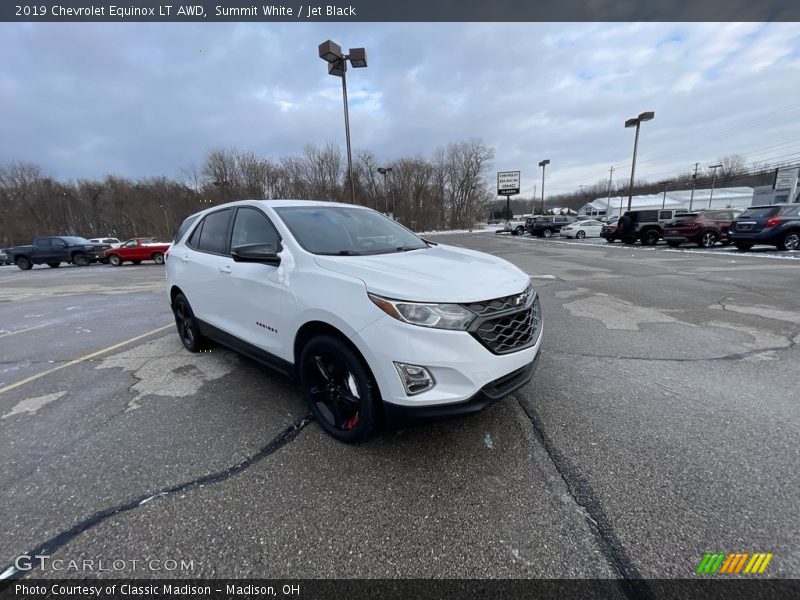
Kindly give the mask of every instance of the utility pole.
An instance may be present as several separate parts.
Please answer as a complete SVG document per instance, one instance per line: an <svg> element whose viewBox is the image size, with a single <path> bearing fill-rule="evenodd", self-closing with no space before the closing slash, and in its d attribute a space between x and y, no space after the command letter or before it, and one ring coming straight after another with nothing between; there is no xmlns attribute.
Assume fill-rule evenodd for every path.
<svg viewBox="0 0 800 600"><path fill-rule="evenodd" d="M692 211L694 191L695 191L697 177L697 173L699 162L695 162L694 173L692 177L693 181L690 199L689 211Z"/></svg>
<svg viewBox="0 0 800 600"><path fill-rule="evenodd" d="M716 176L716 170L722 167L722 165L719 164L708 167L713 169L712 183L711 186L710 195L707 208L710 209L711 207L711 203L713 196L715 182Z"/></svg>
<svg viewBox="0 0 800 600"><path fill-rule="evenodd" d="M535 200L537 192L537 184L534 184L534 188L533 195L531 201L531 215L535 215L535 209L534 204L535 206Z"/></svg>
<svg viewBox="0 0 800 600"><path fill-rule="evenodd" d="M610 210L610 201L612 181L614 169L613 164L610 168L610 174L608 183L607 194L607 203L606 218L608 221Z"/></svg>

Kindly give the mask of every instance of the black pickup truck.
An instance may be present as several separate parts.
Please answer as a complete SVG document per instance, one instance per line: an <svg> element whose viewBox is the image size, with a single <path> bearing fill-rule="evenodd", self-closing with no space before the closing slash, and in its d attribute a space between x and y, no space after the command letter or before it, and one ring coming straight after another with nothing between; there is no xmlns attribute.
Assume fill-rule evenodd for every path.
<svg viewBox="0 0 800 600"><path fill-rule="evenodd" d="M34 264L46 264L52 268L58 268L62 262L79 266L86 266L93 262L106 262L104 251L112 246L108 244L95 244L82 237L74 236L44 236L33 239L32 245L18 246L6 249L7 257L22 270L30 270Z"/></svg>

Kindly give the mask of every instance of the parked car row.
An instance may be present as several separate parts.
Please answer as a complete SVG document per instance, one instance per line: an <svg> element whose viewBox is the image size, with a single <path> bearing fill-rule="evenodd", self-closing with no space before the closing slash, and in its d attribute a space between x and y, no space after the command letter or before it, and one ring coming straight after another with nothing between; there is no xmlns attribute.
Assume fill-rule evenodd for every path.
<svg viewBox="0 0 800 600"><path fill-rule="evenodd" d="M77 236L41 236L33 239L32 244L13 247L3 250L0 256L0 263L15 264L20 270L30 270L34 265L45 264L52 268L58 268L62 263L86 266L96 262L107 263L118 266L127 261L138 264L145 260L152 260L158 264L163 264L165 254L170 244L166 242L158 242L153 237L141 238L134 238L121 244L116 238L97 238L90 240ZM115 240L112 242L100 242L96 240Z"/></svg>
<svg viewBox="0 0 800 600"><path fill-rule="evenodd" d="M695 244L703 248L711 248L717 244L728 245L732 243L740 250L745 251L758 244L775 246L779 250L800 250L800 203L788 204L779 204L751 207L737 214L733 209L688 211L675 209L661 210L643 210L627 211L616 223L603 225L600 235L610 243L619 240L627 244L633 244L639 241L644 245L655 245L663 238L670 247L675 248L687 243Z"/></svg>

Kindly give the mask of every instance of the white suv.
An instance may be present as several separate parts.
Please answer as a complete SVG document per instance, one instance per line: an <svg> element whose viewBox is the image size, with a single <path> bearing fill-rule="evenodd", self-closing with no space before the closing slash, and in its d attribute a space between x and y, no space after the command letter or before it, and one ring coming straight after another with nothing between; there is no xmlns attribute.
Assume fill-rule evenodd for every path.
<svg viewBox="0 0 800 600"><path fill-rule="evenodd" d="M381 214L365 207L327 202L288 200L243 200L211 208L186 219L167 254L166 271L169 297L182 343L190 351L199 351L210 338L297 379L316 419L327 432L343 442L367 439L384 422L395 427L412 421L431 420L477 412L531 380L541 343L542 323L538 297L527 274L505 260L479 252L428 242Z"/></svg>

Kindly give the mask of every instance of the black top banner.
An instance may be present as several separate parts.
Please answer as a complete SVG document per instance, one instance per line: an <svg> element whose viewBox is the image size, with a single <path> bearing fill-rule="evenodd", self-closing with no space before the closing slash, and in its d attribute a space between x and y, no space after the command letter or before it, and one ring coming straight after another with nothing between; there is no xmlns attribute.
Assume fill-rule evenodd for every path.
<svg viewBox="0 0 800 600"><path fill-rule="evenodd" d="M96 21L119 22L225 22L288 22L292 21L389 22L615 22L637 21L666 22L800 21L800 3L796 0L487 0L397 0L393 1L361 0L319 2L314 0L266 3L255 0L196 0L184 4L171 0L49 0L42 2L19 0L3 0L0 4L0 22L87 22Z"/></svg>

